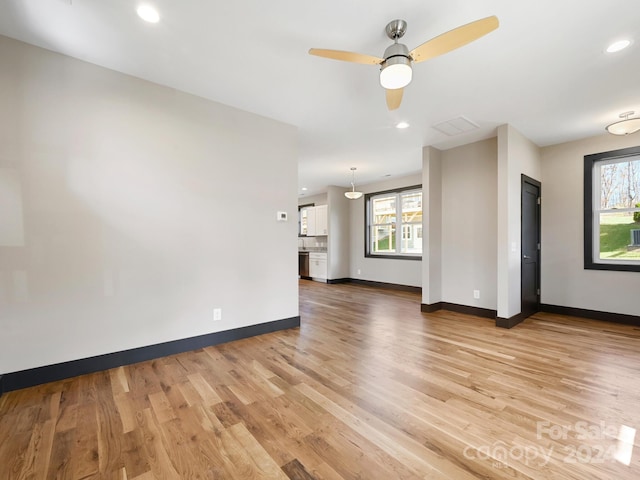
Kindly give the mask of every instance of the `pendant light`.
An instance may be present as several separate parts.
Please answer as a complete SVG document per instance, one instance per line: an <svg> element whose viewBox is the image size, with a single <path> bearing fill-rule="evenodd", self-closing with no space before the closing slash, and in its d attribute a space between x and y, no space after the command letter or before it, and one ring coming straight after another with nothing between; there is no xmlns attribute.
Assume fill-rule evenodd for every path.
<svg viewBox="0 0 640 480"><path fill-rule="evenodd" d="M609 133L616 135L628 135L640 131L640 117L628 118L636 112L630 111L619 115L623 120L613 123L607 126L606 129Z"/></svg>
<svg viewBox="0 0 640 480"><path fill-rule="evenodd" d="M346 197L351 200L354 200L360 198L363 194L363 193L355 190L355 175L356 167L351 167L352 177L351 185L353 190L345 192L345 197Z"/></svg>

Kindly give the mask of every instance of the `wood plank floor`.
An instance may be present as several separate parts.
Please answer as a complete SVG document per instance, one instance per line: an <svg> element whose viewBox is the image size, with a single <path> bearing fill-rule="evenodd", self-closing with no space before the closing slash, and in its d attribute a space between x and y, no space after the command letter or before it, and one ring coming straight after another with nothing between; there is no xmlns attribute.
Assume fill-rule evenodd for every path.
<svg viewBox="0 0 640 480"><path fill-rule="evenodd" d="M0 400L0 479L285 479L295 480L384 479L640 479L640 435L633 435L640 424L640 328L539 313L512 330L497 329L490 320L448 312L420 313L420 295L347 284L327 285L301 280L300 288L302 327L5 394Z"/></svg>

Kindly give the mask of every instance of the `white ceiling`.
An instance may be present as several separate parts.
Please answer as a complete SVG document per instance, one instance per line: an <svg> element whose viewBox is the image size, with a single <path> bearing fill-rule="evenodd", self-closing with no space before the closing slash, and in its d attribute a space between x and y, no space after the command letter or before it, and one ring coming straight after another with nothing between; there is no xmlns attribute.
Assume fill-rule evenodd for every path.
<svg viewBox="0 0 640 480"><path fill-rule="evenodd" d="M640 111L640 7L635 0L369 0L365 2L292 0L148 0L160 10L161 23L151 25L140 20L134 11L138 3L130 0L2 0L0 7L0 34L297 126L300 132L299 187L307 186L309 195L326 190L327 184L349 186L351 166L357 166L356 180L360 185L381 180L384 175L400 176L421 170L421 149L425 144L444 149L493 135L497 126L508 122L537 144L543 146L600 134L626 110ZM307 55L310 47L346 50L380 56L390 43L383 30L386 24L397 17L408 21L408 31L402 40L410 50L427 40L460 25L491 15L498 15L500 28L475 42L443 56L415 65L412 83L406 88L402 107L392 113L387 110L376 67L335 61ZM474 132L449 138L431 126L462 115L481 126ZM635 41L629 48L616 54L603 53L608 44L623 37ZM406 131L393 128L400 119L412 124Z"/></svg>

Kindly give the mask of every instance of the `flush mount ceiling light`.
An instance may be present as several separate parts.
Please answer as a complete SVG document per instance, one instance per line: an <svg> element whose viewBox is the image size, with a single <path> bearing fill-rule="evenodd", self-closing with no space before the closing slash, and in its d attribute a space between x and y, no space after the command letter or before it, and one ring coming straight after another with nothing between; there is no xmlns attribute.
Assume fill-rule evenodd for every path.
<svg viewBox="0 0 640 480"><path fill-rule="evenodd" d="M143 4L138 7L136 11L139 17L146 21L150 23L159 23L160 17L158 11L152 6L148 4Z"/></svg>
<svg viewBox="0 0 640 480"><path fill-rule="evenodd" d="M396 124L396 126L397 129L405 129L409 127L410 126L408 122L402 121Z"/></svg>
<svg viewBox="0 0 640 480"><path fill-rule="evenodd" d="M353 190L345 192L345 197L349 199L354 200L360 198L363 194L363 193L355 190L355 175L356 167L351 167L352 177L351 185Z"/></svg>
<svg viewBox="0 0 640 480"><path fill-rule="evenodd" d="M628 135L640 131L640 117L628 118L636 112L630 110L629 112L625 112L619 115L623 120L613 123L607 126L606 129L610 134L617 135Z"/></svg>
<svg viewBox="0 0 640 480"><path fill-rule="evenodd" d="M630 40L625 39L623 40L617 41L609 45L606 50L607 53L613 53L618 52L626 48L631 44Z"/></svg>

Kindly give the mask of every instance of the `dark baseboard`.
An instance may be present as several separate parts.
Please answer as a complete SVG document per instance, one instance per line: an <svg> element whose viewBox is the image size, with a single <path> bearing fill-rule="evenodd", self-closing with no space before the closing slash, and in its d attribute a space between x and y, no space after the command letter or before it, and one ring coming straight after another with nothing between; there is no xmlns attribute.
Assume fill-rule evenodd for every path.
<svg viewBox="0 0 640 480"><path fill-rule="evenodd" d="M496 326L498 327L510 329L517 325L523 321L531 315L524 313L520 313L508 318L500 317L496 317Z"/></svg>
<svg viewBox="0 0 640 480"><path fill-rule="evenodd" d="M421 312L430 313L443 309L443 305L441 301L433 304L421 304Z"/></svg>
<svg viewBox="0 0 640 480"><path fill-rule="evenodd" d="M495 310L488 309L477 307L462 305L445 302L441 302L442 304L442 309L459 313L465 313L463 314L473 315L485 318L495 319L497 315L497 311Z"/></svg>
<svg viewBox="0 0 640 480"><path fill-rule="evenodd" d="M439 302L432 304L421 304L421 311L429 313L434 312L440 309L460 313L477 316L485 318L495 319L497 315L497 311L494 310L477 307L462 305L446 302Z"/></svg>
<svg viewBox="0 0 640 480"><path fill-rule="evenodd" d="M543 312L580 317L591 319L604 321L640 327L640 316L599 311L578 308L561 306L545 304L541 304L540 307Z"/></svg>
<svg viewBox="0 0 640 480"><path fill-rule="evenodd" d="M621 314L554 305L540 304L540 311L544 312L611 322L640 327L640 316L625 314ZM495 318L497 327L506 328L512 328L517 325L530 316L529 314L521 313L509 318L497 317L497 312L493 310L454 304L445 302L439 302L432 304L421 304L421 311L427 313L434 312L441 309L461 313L489 318Z"/></svg>
<svg viewBox="0 0 640 480"><path fill-rule="evenodd" d="M90 373L96 372L188 351L196 350L201 348L300 326L300 316L290 318L193 337L87 358L10 373L6 373L0 377L0 392L7 392Z"/></svg>
<svg viewBox="0 0 640 480"><path fill-rule="evenodd" d="M327 283L330 284L348 283L352 280L349 278L343 278L339 279L329 279L328 278Z"/></svg>
<svg viewBox="0 0 640 480"><path fill-rule="evenodd" d="M3 381L4 375L0 374L0 397L1 397L4 391L4 385Z"/></svg>
<svg viewBox="0 0 640 480"><path fill-rule="evenodd" d="M422 288L420 287L404 285L389 283L349 278L351 279L347 279L349 283L353 283L358 285L369 286L374 287L414 293L422 293Z"/></svg>

